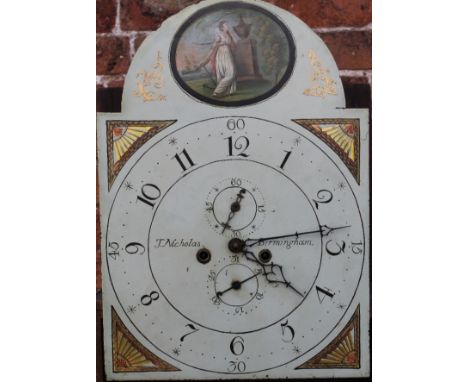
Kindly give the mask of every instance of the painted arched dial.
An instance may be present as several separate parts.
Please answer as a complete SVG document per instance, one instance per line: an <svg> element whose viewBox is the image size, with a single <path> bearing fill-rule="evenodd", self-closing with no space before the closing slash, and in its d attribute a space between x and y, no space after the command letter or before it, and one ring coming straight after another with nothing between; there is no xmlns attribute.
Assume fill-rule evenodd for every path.
<svg viewBox="0 0 468 382"><path fill-rule="evenodd" d="M289 363L309 351L319 352L319 346L342 321L355 295L363 269L365 238L359 205L344 173L346 167L336 163L314 143L317 138L299 126L285 126L258 118L224 117L195 122L184 127L168 128L163 137L154 138L154 142L127 171L113 202L107 227L107 263L111 284L120 304L136 331L159 351L183 364L202 370L230 374L249 373L267 370ZM232 245L241 242L241 250L237 251Z"/></svg>

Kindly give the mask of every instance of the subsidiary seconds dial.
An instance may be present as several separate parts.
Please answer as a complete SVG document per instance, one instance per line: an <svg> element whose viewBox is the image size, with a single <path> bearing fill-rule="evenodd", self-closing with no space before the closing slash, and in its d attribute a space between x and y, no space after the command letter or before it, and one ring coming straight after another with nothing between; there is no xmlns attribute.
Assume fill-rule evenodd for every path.
<svg viewBox="0 0 468 382"><path fill-rule="evenodd" d="M246 179L238 177L225 179L214 185L210 190L205 205L206 218L209 225L218 233L227 237L246 237L259 229L265 218L266 212L266 206L263 194L257 185Z"/></svg>
<svg viewBox="0 0 468 382"><path fill-rule="evenodd" d="M364 231L359 206L345 167L317 145L314 136L301 128L248 117L224 117L201 121L182 127L172 127L155 137L127 171L113 202L106 234L108 246L107 261L111 284L119 302L134 327L157 352L193 368L227 374L239 374L263 371L293 362L307 352L318 352L318 345L340 326L357 290L366 254Z"/></svg>

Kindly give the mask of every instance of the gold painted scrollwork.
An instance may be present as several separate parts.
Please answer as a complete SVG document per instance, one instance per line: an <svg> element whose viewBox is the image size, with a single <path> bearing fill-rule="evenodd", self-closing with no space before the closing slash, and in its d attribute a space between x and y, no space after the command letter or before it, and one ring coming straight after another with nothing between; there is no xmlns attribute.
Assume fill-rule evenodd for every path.
<svg viewBox="0 0 468 382"><path fill-rule="evenodd" d="M360 307L359 305L349 322L337 337L332 341L320 352L315 356L296 368L296 369L325 369L329 368L334 369L360 369Z"/></svg>
<svg viewBox="0 0 468 382"><path fill-rule="evenodd" d="M311 83L310 87L304 90L303 94L307 96L312 96L324 98L328 95L337 95L336 82L331 78L329 69L325 68L322 64L313 50L310 50L308 56L311 68L310 79Z"/></svg>
<svg viewBox="0 0 468 382"><path fill-rule="evenodd" d="M162 93L165 85L165 80L163 72L164 68L161 52L158 51L152 70L140 70L137 75L136 84L137 89L132 92L133 96L142 98L144 102L159 101L157 102L166 101L167 96Z"/></svg>

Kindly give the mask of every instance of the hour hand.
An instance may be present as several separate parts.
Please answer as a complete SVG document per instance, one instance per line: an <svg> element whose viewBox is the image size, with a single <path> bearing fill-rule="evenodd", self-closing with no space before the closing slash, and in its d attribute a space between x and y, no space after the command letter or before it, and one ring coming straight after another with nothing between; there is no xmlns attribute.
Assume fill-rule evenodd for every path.
<svg viewBox="0 0 468 382"><path fill-rule="evenodd" d="M267 282L273 284L277 285L282 284L289 288L298 294L303 298L305 296L295 288L286 278L283 271L283 266L273 263L265 264L258 260L254 253L249 251L244 250L243 253L246 259L249 261L257 263L263 270L262 274L265 278Z"/></svg>
<svg viewBox="0 0 468 382"><path fill-rule="evenodd" d="M302 297L305 296L300 292L293 286L291 282L287 281L284 275L283 268L282 266L274 263L272 263L264 266L264 273L266 279L269 283L278 284L282 284L291 289ZM265 268L270 268L266 270Z"/></svg>

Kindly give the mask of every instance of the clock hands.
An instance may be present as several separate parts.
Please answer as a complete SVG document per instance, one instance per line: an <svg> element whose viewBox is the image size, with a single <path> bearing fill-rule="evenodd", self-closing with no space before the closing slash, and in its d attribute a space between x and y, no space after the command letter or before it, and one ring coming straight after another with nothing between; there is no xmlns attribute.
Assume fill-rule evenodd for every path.
<svg viewBox="0 0 468 382"><path fill-rule="evenodd" d="M268 283L277 284L275 285L282 284L291 289L302 297L305 296L295 288L285 277L282 265L277 264L273 262L265 263L256 258L254 253L247 249L258 243L268 240L273 240L291 237L298 237L303 235L319 233L323 236L327 236L334 231L348 228L351 226L330 227L323 225L317 230L301 232L290 234L267 237L256 239L249 239L243 240L236 238L231 239L228 244L229 249L234 253L243 253L245 257L248 261L254 262L262 268L262 272L260 272L265 278ZM226 291L236 288L234 284ZM232 218L230 213L230 218L226 224L232 219Z"/></svg>
<svg viewBox="0 0 468 382"><path fill-rule="evenodd" d="M230 228L229 224L232 219L239 210L240 210L241 206L240 204L243 198L246 191L245 189L241 189L237 195L236 201L231 204L230 208L230 212L227 219L226 223L222 224L223 228L222 233L224 233L226 229L226 228Z"/></svg>
<svg viewBox="0 0 468 382"><path fill-rule="evenodd" d="M283 238L294 237L298 238L299 237L307 234L311 234L320 233L324 236L328 236L331 232L342 229L351 227L349 226L344 226L331 228L326 225L322 225L319 230L316 230L290 234L275 236L267 237L256 239L251 239L249 238L244 241L245 247L251 247L258 243L268 240L274 240ZM252 241L254 242L249 244L246 243Z"/></svg>
<svg viewBox="0 0 468 382"><path fill-rule="evenodd" d="M235 290L239 290L241 287L241 285L256 277L262 273L262 271L259 272L241 281L233 281L230 287L223 291L217 292L216 295L217 297L221 297L223 295L227 292L234 289Z"/></svg>
<svg viewBox="0 0 468 382"><path fill-rule="evenodd" d="M246 259L250 261L254 262L262 267L262 271L258 273L263 275L268 283L274 284L279 285L277 284L282 284L291 289L302 297L305 296L295 288L290 282L286 280L283 270L283 266L276 264L272 262L268 264L265 264L258 260L253 252L243 250L243 253ZM275 276L279 278L275 280Z"/></svg>

